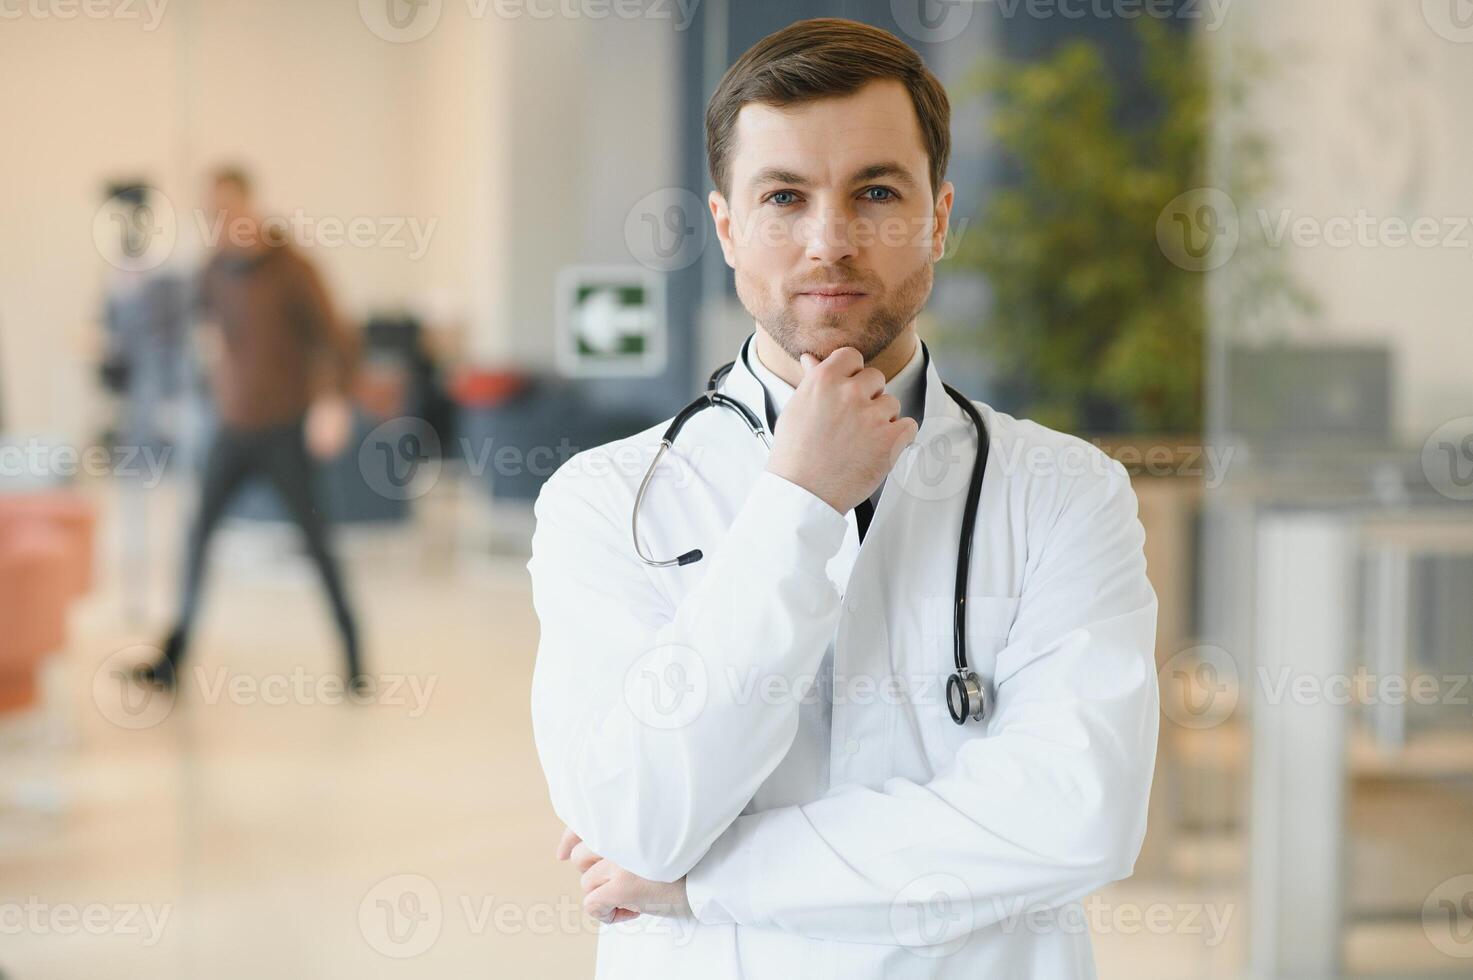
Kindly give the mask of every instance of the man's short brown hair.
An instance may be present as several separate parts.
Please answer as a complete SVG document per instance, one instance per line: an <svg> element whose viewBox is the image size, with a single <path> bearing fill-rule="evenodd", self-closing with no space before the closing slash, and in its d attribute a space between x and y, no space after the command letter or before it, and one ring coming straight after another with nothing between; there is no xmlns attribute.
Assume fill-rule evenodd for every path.
<svg viewBox="0 0 1473 980"><path fill-rule="evenodd" d="M708 171L718 191L730 198L730 157L740 108L753 102L779 107L825 98L850 95L872 80L892 79L902 82L911 96L930 161L929 173L933 197L944 179L950 148L950 106L946 91L913 49L888 31L847 19L819 18L800 21L766 37L746 51L726 72L708 104L705 119Z"/></svg>

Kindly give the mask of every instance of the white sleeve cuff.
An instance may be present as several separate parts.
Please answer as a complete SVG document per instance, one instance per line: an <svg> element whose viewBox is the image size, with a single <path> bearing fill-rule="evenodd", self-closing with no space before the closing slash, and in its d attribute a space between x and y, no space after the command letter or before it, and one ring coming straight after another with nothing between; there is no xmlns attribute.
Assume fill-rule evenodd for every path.
<svg viewBox="0 0 1473 980"><path fill-rule="evenodd" d="M741 816L721 835L687 875L687 898L695 917L704 924L736 924L768 928L773 927L774 903L763 901L759 889L793 887L793 881L783 882L784 875L793 875L792 855L761 846L761 842L795 842L801 840L809 828L801 807L787 806Z"/></svg>
<svg viewBox="0 0 1473 980"><path fill-rule="evenodd" d="M770 568L790 567L816 571L821 576L827 563L841 549L848 526L847 519L826 502L809 491L765 469L757 477L742 508L729 528L731 540L751 542L761 553L760 560ZM774 528L784 529L787 533L773 533ZM810 564L817 558L817 566Z"/></svg>
<svg viewBox="0 0 1473 980"><path fill-rule="evenodd" d="M752 876L752 841L750 835L743 835L740 830L747 817L740 817L717 840L687 875L687 898L696 919L704 924L711 925L737 923L747 925L754 923Z"/></svg>

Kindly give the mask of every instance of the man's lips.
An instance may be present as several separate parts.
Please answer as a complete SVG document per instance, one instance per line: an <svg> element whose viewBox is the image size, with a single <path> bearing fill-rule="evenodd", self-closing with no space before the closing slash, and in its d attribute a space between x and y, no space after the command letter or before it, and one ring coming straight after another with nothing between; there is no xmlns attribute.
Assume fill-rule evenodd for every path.
<svg viewBox="0 0 1473 980"><path fill-rule="evenodd" d="M802 300L820 309L832 312L847 309L863 301L869 295L861 291L840 287L825 287L818 289L798 293L795 298Z"/></svg>

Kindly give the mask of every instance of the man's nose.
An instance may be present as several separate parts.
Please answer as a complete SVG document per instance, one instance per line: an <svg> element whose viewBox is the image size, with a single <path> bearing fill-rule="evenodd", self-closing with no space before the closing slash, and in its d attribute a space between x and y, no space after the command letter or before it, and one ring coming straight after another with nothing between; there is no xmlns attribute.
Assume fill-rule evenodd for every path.
<svg viewBox="0 0 1473 980"><path fill-rule="evenodd" d="M855 257L857 250L852 237L853 224L852 217L843 210L827 204L804 218L799 225L806 256L811 260L824 264L832 264Z"/></svg>

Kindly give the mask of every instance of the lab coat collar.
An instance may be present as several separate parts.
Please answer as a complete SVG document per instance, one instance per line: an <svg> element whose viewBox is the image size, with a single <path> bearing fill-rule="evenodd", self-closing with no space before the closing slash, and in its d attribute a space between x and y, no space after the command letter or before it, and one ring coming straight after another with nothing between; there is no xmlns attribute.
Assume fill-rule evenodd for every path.
<svg viewBox="0 0 1473 980"><path fill-rule="evenodd" d="M924 360L925 381L923 398L924 412L916 442L923 448L934 440L955 431L956 424L960 423L970 428L970 421L964 418L961 409L946 392L928 347L921 341ZM742 402L763 422L763 428L772 434L767 424L766 389L749 367L748 356L756 356L751 350L755 341L755 332L744 341L740 353L720 388L722 392Z"/></svg>
<svg viewBox="0 0 1473 980"><path fill-rule="evenodd" d="M883 561L873 542L883 542L896 507L904 509L906 500L937 499L938 495L961 489L967 469L945 466L938 480L934 461L955 459L955 438L972 438L971 422L946 392L929 349L922 343L924 362L924 412L916 439L902 452L884 481L880 497L862 544L853 511L845 515L850 526L839 552L830 563L829 574L841 591L845 591L852 571L860 561ZM748 358L754 343L755 333L743 343L741 351L718 389L743 403L753 413L771 438L766 409L767 389L750 368Z"/></svg>

